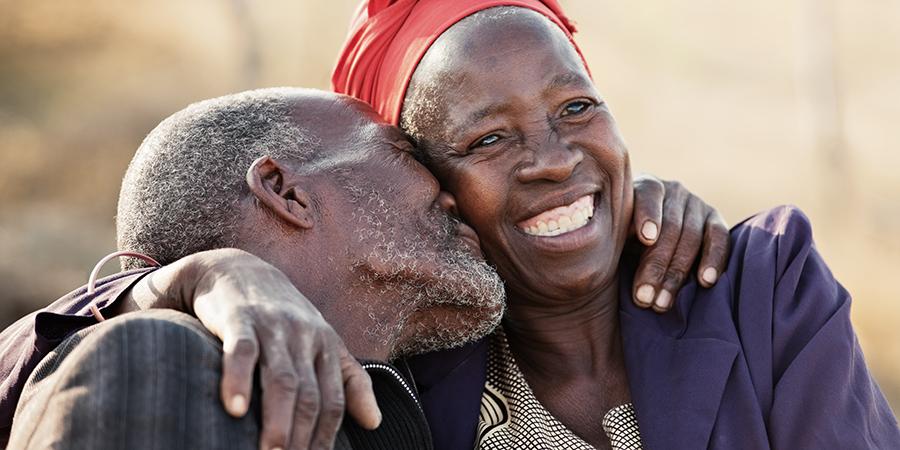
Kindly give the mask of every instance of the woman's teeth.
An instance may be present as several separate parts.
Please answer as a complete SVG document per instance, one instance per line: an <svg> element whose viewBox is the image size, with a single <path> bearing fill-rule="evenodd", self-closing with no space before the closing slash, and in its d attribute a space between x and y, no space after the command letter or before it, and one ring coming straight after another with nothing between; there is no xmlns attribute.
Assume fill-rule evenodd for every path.
<svg viewBox="0 0 900 450"><path fill-rule="evenodd" d="M580 198L571 204L551 209L518 224L516 226L529 235L545 237L555 236L576 230L585 226L593 215L593 195L588 195Z"/></svg>

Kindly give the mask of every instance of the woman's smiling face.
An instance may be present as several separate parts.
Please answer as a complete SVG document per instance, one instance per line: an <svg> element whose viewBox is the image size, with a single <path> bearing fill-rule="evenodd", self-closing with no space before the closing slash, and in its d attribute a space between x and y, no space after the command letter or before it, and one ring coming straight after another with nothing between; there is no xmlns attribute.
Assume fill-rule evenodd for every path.
<svg viewBox="0 0 900 450"><path fill-rule="evenodd" d="M598 93L577 52L560 29L538 13L520 8L499 8L468 17L443 34L429 50L418 67L407 92L402 126L421 142L426 163L456 200L460 216L477 230L486 255L507 282L512 298L524 295L564 299L590 295L613 282L631 216L632 192L628 154L610 113Z"/></svg>

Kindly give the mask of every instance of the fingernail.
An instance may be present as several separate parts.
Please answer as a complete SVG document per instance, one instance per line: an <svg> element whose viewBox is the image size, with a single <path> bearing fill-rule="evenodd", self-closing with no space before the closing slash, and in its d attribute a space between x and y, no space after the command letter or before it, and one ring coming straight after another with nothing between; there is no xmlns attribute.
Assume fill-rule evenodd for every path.
<svg viewBox="0 0 900 450"><path fill-rule="evenodd" d="M230 401L229 408L232 414L237 415L242 415L246 412L247 406L247 400L245 396L239 394L233 396Z"/></svg>
<svg viewBox="0 0 900 450"><path fill-rule="evenodd" d="M706 283L710 284L714 284L717 280L718 274L717 270L711 267L707 267L702 273L702 278Z"/></svg>
<svg viewBox="0 0 900 450"><path fill-rule="evenodd" d="M269 450L284 450L280 447L273 447Z"/></svg>
<svg viewBox="0 0 900 450"><path fill-rule="evenodd" d="M656 300L656 306L663 309L668 308L671 303L672 299L672 295L666 290L661 290Z"/></svg>
<svg viewBox="0 0 900 450"><path fill-rule="evenodd" d="M658 227L654 222L650 221L645 221L641 228L641 233L646 240L654 241L658 236Z"/></svg>
<svg viewBox="0 0 900 450"><path fill-rule="evenodd" d="M648 306L652 304L655 292L653 287L645 284L639 287L636 293L636 297L639 302L646 306Z"/></svg>

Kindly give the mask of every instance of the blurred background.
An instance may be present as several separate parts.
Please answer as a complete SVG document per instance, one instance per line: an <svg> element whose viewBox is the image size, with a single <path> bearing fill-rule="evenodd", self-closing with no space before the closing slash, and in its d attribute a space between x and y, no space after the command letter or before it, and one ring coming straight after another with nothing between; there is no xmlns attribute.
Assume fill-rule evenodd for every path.
<svg viewBox="0 0 900 450"><path fill-rule="evenodd" d="M760 210L788 202L799 206L812 218L818 246L835 273L854 295L854 322L869 363L896 412L900 406L900 303L892 284L900 278L900 31L900 2L884 0L759 0L755 2L563 0L564 7L580 28L577 38L628 142L636 171L679 180L721 211L732 224ZM193 101L256 87L290 84L329 89L330 72L356 1L140 0L121 2L110 0L0 0L0 325L4 326L84 283L95 261L115 248L114 214L121 176L143 136L163 118Z"/></svg>

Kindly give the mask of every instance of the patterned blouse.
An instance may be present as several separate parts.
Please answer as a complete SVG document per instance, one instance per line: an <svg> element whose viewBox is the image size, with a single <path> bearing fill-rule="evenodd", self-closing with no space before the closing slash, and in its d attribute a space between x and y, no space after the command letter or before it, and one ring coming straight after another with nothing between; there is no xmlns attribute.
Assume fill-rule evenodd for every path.
<svg viewBox="0 0 900 450"><path fill-rule="evenodd" d="M572 450L591 450L595 449L572 432L541 405L531 390L510 351L505 334L501 327L491 338L487 378L482 397L476 446L477 450L506 450L510 449L535 450L561 449ZM633 406L629 403L613 408L603 417L602 426L614 450L638 450L642 448L638 426Z"/></svg>

